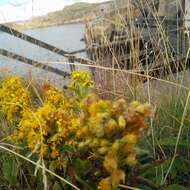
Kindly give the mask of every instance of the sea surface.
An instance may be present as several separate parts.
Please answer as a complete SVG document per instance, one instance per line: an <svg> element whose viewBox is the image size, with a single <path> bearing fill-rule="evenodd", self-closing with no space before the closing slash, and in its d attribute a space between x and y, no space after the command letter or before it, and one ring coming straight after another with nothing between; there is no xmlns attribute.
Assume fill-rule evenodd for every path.
<svg viewBox="0 0 190 190"><path fill-rule="evenodd" d="M84 25L79 23L77 24L70 24L58 26L53 26L49 27L32 29L22 30L22 32L43 41L62 49L69 52L85 48L85 43L80 39L84 39ZM35 60L42 62L48 62L48 64L52 66L60 69L66 71L70 71L69 66L67 60L62 56L56 54L45 49L39 47L27 42L5 33L0 32L0 47L15 53L26 57ZM63 82L61 77L57 75L42 70L18 61L5 57L0 55L0 72L1 76L4 75L12 75L31 76L35 79L38 79L48 81L56 85L60 86ZM85 58L85 52L77 55ZM60 61L62 63L56 63Z"/></svg>

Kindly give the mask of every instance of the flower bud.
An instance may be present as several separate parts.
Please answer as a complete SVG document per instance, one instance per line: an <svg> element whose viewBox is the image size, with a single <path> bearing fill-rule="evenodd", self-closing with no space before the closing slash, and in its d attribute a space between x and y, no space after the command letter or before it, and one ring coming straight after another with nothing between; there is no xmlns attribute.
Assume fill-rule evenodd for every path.
<svg viewBox="0 0 190 190"><path fill-rule="evenodd" d="M134 166L138 163L137 162L135 155L132 154L130 155L126 158L125 163L129 166Z"/></svg>
<svg viewBox="0 0 190 190"><path fill-rule="evenodd" d="M118 120L119 126L122 130L123 129L126 127L126 122L123 116L120 116Z"/></svg>
<svg viewBox="0 0 190 190"><path fill-rule="evenodd" d="M136 144L137 142L137 135L132 133L130 134L128 134L124 136L121 140L121 142L128 144Z"/></svg>
<svg viewBox="0 0 190 190"><path fill-rule="evenodd" d="M136 107L136 111L140 113L146 115L144 116L149 116L151 113L151 106L147 103L145 104L143 104Z"/></svg>
<svg viewBox="0 0 190 190"><path fill-rule="evenodd" d="M102 155L106 154L109 149L108 147L102 147L98 149L98 153L102 154Z"/></svg>
<svg viewBox="0 0 190 190"><path fill-rule="evenodd" d="M141 104L137 101L134 101L130 103L130 107L136 108L136 107L140 105Z"/></svg>
<svg viewBox="0 0 190 190"><path fill-rule="evenodd" d="M100 144L103 148L103 146L108 146L109 142L108 140L104 139L103 138L100 142Z"/></svg>
<svg viewBox="0 0 190 190"><path fill-rule="evenodd" d="M107 127L111 130L112 130L116 129L118 124L117 123L114 119L110 119L108 122Z"/></svg>
<svg viewBox="0 0 190 190"><path fill-rule="evenodd" d="M120 145L119 141L115 141L112 146L111 149L112 147L112 149L117 151L120 147Z"/></svg>

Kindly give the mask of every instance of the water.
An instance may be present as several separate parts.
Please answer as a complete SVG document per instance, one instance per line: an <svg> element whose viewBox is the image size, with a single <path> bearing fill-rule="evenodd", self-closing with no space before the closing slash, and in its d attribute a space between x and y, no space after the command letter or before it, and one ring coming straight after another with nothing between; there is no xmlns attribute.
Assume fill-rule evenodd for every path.
<svg viewBox="0 0 190 190"><path fill-rule="evenodd" d="M68 52L77 50L85 48L85 43L81 40L84 36L84 24L69 24L67 25L57 26L42 28L23 30L22 32L43 41L53 45ZM54 53L39 47L31 44L8 34L0 32L0 47L31 59L43 62L52 62L56 61L67 62L67 60L63 57ZM43 80L47 80L54 83L59 83L62 79L61 77L43 70L35 68L31 66L26 65L26 64L0 55L0 72L6 75L9 74L26 76L29 74L35 78ZM69 65L53 63L51 65L65 71L69 71ZM82 53L78 56L85 57L85 53Z"/></svg>

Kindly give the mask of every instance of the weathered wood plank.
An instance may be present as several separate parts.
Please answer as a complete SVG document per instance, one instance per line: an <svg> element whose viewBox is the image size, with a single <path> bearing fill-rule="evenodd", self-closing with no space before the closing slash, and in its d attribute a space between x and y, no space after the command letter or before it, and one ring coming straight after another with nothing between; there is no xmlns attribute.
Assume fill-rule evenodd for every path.
<svg viewBox="0 0 190 190"><path fill-rule="evenodd" d="M9 27L2 24L0 26L0 30L4 32L14 36L28 42L36 45L43 48L53 52L62 56L68 57L67 56L68 53L69 55L69 52L63 50L52 45L37 39L26 34L19 32L19 31Z"/></svg>
<svg viewBox="0 0 190 190"><path fill-rule="evenodd" d="M84 49L77 50L70 52L65 51L50 44L35 38L21 32L5 25L1 24L0 25L0 29L1 31L9 34L19 38L23 40L36 45L43 48L53 52L54 53L55 53L62 56L68 57L68 55L72 55L73 54L85 52L86 51L85 47Z"/></svg>
<svg viewBox="0 0 190 190"><path fill-rule="evenodd" d="M14 53L1 48L0 49L0 55L2 55L15 60L25 63L29 65L31 65L37 68L42 69L46 71L54 73L58 75L60 75L64 77L69 77L70 75L69 73L53 67L46 65L42 63L25 57Z"/></svg>
<svg viewBox="0 0 190 190"><path fill-rule="evenodd" d="M10 27L6 26L2 24L0 24L0 31L7 33L23 40L38 46L53 52L59 55L66 57L70 62L71 59L73 63L75 62L79 62L83 64L88 64L86 63L92 62L90 60L82 58L77 57L74 55L73 54L84 52L87 50L85 49L77 50L72 52L68 52L56 47L52 45L37 39L21 32ZM72 65L71 68L73 67Z"/></svg>

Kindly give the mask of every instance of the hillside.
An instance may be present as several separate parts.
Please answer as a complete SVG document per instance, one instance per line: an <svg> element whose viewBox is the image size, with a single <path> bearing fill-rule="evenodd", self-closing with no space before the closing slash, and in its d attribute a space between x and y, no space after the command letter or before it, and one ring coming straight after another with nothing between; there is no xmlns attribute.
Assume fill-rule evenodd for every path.
<svg viewBox="0 0 190 190"><path fill-rule="evenodd" d="M23 28L35 28L49 26L66 24L70 23L74 23L81 22L86 18L92 18L96 16L101 14L102 12L106 12L112 8L113 4L113 3L109 1L108 2L100 3L76 3L70 6L65 6L62 10L50 13L46 15L38 17L35 17L30 20L17 22L11 23L8 24L14 27L20 29Z"/></svg>

